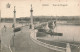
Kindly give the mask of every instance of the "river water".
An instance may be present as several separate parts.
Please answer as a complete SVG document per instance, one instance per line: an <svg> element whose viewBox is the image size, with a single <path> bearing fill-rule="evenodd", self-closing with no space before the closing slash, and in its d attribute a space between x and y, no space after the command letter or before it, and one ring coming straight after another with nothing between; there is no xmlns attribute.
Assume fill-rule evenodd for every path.
<svg viewBox="0 0 80 52"><path fill-rule="evenodd" d="M65 41L71 41L80 42L80 26L74 25L57 25L57 26L54 31L56 32L63 33L63 36L54 36L54 40Z"/></svg>

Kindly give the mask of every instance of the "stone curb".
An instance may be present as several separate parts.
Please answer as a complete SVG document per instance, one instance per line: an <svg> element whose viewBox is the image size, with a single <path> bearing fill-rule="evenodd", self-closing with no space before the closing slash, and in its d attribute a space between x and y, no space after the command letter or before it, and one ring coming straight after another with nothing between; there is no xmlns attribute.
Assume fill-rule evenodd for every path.
<svg viewBox="0 0 80 52"><path fill-rule="evenodd" d="M56 46L44 43L38 40L31 36L35 34L31 32L30 36L31 40L37 44L45 47L50 49L62 52L66 52L66 48Z"/></svg>

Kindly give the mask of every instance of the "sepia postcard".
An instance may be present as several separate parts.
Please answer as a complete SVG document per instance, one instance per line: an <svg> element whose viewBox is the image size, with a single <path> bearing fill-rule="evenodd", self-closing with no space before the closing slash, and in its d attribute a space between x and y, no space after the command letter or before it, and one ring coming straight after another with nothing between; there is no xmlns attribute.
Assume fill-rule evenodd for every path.
<svg viewBox="0 0 80 52"><path fill-rule="evenodd" d="M0 0L0 52L80 52L80 0Z"/></svg>

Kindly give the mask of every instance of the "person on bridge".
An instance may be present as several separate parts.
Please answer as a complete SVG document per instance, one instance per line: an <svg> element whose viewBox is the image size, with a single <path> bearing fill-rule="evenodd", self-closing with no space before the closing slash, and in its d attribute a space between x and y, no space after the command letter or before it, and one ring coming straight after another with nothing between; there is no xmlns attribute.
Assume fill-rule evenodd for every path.
<svg viewBox="0 0 80 52"><path fill-rule="evenodd" d="M12 24L12 28L14 28L14 24Z"/></svg>
<svg viewBox="0 0 80 52"><path fill-rule="evenodd" d="M33 28L32 27L31 23L29 29Z"/></svg>
<svg viewBox="0 0 80 52"><path fill-rule="evenodd" d="M4 29L6 33L6 26L4 24Z"/></svg>

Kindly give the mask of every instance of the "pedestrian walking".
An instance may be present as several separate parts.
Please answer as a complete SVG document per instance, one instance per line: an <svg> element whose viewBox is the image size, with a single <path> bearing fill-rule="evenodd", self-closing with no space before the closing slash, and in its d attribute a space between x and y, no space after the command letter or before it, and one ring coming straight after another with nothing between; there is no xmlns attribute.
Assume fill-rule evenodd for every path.
<svg viewBox="0 0 80 52"><path fill-rule="evenodd" d="M4 24L4 29L6 33L6 26Z"/></svg>
<svg viewBox="0 0 80 52"><path fill-rule="evenodd" d="M14 24L12 24L12 28L14 28Z"/></svg>

